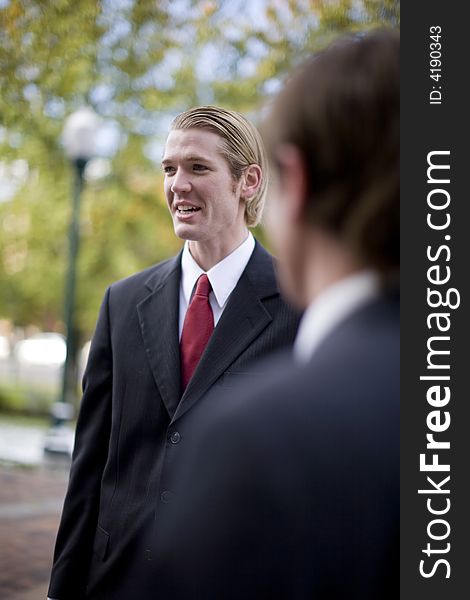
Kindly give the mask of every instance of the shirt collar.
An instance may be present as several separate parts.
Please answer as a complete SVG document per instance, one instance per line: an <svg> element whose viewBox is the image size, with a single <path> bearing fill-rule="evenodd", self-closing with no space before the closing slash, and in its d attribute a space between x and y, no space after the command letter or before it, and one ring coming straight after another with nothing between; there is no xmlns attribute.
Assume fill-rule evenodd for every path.
<svg viewBox="0 0 470 600"><path fill-rule="evenodd" d="M251 256L255 246L255 241L253 236L250 231L247 237L243 243L222 260L207 271L207 275L212 287L213 293L219 307L223 308L231 293L235 287ZM182 272L182 277L181 281L183 294L188 305L194 286L198 278L205 272L194 259L189 250L189 244L187 240L184 245L181 262Z"/></svg>
<svg viewBox="0 0 470 600"><path fill-rule="evenodd" d="M366 270L349 276L330 286L318 295L305 312L301 321L294 345L294 357L301 362L307 362L319 345L335 327L338 323L348 316L361 306L379 295L380 285L378 274L371 270Z"/></svg>

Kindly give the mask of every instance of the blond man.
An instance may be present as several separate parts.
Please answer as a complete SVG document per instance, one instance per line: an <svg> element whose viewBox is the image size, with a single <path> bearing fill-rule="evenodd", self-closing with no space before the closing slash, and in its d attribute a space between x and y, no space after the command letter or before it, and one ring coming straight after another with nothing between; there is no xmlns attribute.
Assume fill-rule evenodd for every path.
<svg viewBox="0 0 470 600"><path fill-rule="evenodd" d="M81 599L120 600L153 597L159 581L152 566L152 540L158 537L159 513L173 501L172 473L191 440L191 416L194 405L211 412L213 401L224 402L224 391L236 381L247 378L258 358L292 342L297 328L297 316L280 298L271 257L247 229L260 222L266 192L267 168L262 141L255 127L240 114L212 106L191 109L175 119L170 130L163 155L164 188L176 235L186 241L179 255L110 286L104 297L84 378L84 393L78 423L71 475L57 540L49 596L61 600ZM204 407L208 390L215 392Z"/></svg>

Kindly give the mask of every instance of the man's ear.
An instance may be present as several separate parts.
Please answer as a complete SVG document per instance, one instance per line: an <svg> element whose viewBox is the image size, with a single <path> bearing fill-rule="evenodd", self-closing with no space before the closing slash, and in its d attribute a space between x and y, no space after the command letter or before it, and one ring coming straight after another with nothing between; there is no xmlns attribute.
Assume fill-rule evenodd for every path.
<svg viewBox="0 0 470 600"><path fill-rule="evenodd" d="M243 180L241 190L241 194L243 198L248 199L252 198L258 190L261 184L263 175L260 166L256 164L250 164L245 170L243 174Z"/></svg>
<svg viewBox="0 0 470 600"><path fill-rule="evenodd" d="M307 193L308 185L307 172L304 160L300 151L296 146L289 144L282 144L278 149L276 155L279 172L279 178L280 192L285 208L285 213L293 222L304 221L307 202Z"/></svg>

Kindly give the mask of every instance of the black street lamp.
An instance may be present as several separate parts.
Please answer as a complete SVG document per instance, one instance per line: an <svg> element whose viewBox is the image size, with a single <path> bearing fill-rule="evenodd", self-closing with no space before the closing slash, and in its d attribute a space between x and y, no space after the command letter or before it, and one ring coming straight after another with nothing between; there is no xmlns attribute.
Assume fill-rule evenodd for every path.
<svg viewBox="0 0 470 600"><path fill-rule="evenodd" d="M77 340L74 315L75 309L76 272L80 233L80 206L81 196L84 185L84 173L87 163L95 154L96 131L99 125L99 119L95 112L89 107L84 107L71 114L65 122L63 133L63 147L74 168L74 182L72 198L72 210L69 233L69 249L68 266L66 277L64 312L64 319L66 331L66 357L63 369L61 394L59 400L52 407L53 425L46 436L45 450L56 452L70 452L70 430L64 427L65 423L72 417L76 403L77 375Z"/></svg>

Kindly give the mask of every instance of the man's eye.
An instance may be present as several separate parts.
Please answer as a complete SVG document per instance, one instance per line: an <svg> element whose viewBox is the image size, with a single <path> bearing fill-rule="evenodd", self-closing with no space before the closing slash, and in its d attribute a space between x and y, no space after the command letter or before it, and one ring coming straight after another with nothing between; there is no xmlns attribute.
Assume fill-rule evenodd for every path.
<svg viewBox="0 0 470 600"><path fill-rule="evenodd" d="M169 175L173 174L175 170L174 167L169 166L165 166L163 169L164 173L168 175Z"/></svg>
<svg viewBox="0 0 470 600"><path fill-rule="evenodd" d="M204 171L208 169L205 165L199 164L194 164L193 166L193 170L198 171Z"/></svg>

